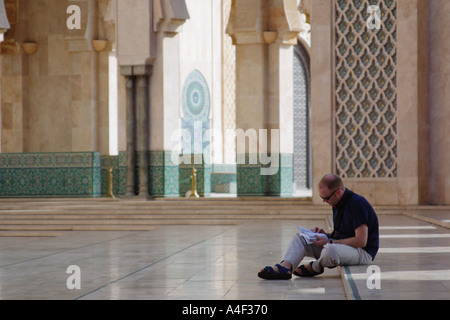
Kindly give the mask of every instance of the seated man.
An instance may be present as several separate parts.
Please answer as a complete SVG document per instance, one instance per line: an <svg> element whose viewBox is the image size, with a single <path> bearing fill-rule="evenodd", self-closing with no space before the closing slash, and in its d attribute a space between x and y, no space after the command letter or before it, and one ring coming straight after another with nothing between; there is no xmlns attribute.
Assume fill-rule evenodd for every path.
<svg viewBox="0 0 450 320"><path fill-rule="evenodd" d="M257 275L263 279L291 279L293 270L294 275L302 277L312 277L323 273L324 267L333 268L337 266L369 264L374 259L379 247L379 241L378 220L375 212L367 200L363 197L345 188L340 176L328 174L323 177L319 184L319 194L323 201L332 206L334 230L332 234L328 235L329 240L323 237L318 237L310 244L299 234L294 235L282 262L273 266L264 267ZM297 267L306 255L318 259L308 264ZM326 233L316 226L312 231L322 233Z"/></svg>

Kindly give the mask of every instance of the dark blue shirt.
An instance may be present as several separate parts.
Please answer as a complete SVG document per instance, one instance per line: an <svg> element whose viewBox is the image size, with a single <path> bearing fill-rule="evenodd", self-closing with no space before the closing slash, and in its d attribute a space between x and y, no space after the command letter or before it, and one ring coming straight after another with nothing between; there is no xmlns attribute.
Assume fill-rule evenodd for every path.
<svg viewBox="0 0 450 320"><path fill-rule="evenodd" d="M335 207L333 207L333 216L334 230L333 239L343 239L350 238L355 236L355 230L359 227L364 224L368 226L368 237L366 247L362 248L371 255L373 260L379 249L379 236L378 219L374 210L368 201L363 197L355 193L348 189L346 189L343 196Z"/></svg>

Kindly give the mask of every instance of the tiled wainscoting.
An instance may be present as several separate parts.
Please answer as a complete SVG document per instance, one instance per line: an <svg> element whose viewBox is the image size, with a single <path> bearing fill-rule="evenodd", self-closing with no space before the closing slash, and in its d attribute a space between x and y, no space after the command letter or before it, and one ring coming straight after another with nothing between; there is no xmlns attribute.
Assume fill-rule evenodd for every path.
<svg viewBox="0 0 450 320"><path fill-rule="evenodd" d="M0 154L0 197L98 197L105 196L108 192L108 169L112 168L113 193L117 196L125 195L127 170L126 152L121 152L116 156L101 156L99 152L71 152L67 153L30 153ZM221 193L235 193L239 196L262 196L266 195L285 196L292 196L292 172L291 155L281 155L279 164L274 175L261 175L261 169L267 165L256 164L232 165L208 164L201 160L199 165L192 159L191 165L183 163L175 165L172 160L172 153L168 151L150 151L148 155L149 159L149 190L151 195L155 197L183 197L191 188L192 167L196 169L196 187L200 196L210 196L210 192Z"/></svg>
<svg viewBox="0 0 450 320"><path fill-rule="evenodd" d="M9 154L0 154L0 196L5 197L67 197L75 196L80 197L98 197L101 193L101 158L99 152L76 152L74 153L31 153Z"/></svg>

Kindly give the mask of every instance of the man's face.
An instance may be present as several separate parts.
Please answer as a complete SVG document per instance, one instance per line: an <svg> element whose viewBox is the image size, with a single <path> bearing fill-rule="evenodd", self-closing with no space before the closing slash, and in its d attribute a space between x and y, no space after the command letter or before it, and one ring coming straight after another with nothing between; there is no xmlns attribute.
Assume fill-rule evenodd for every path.
<svg viewBox="0 0 450 320"><path fill-rule="evenodd" d="M335 206L339 201L341 197L341 195L342 189L330 190L325 186L320 184L319 189L319 194L323 201L327 203L331 206Z"/></svg>

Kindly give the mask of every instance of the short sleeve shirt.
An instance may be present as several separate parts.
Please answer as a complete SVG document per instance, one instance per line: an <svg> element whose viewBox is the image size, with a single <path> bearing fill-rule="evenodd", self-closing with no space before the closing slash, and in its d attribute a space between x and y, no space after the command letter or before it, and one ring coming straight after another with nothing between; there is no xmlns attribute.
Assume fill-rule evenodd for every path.
<svg viewBox="0 0 450 320"><path fill-rule="evenodd" d="M368 201L363 197L355 193L348 189L346 189L343 196L337 205L333 209L333 218L334 228L337 233L334 237L336 239L343 239L350 238L355 236L355 230L359 227L364 224L368 226L368 237L366 247L362 248L366 251L374 258L378 251L379 247L379 229L377 216L374 210Z"/></svg>

